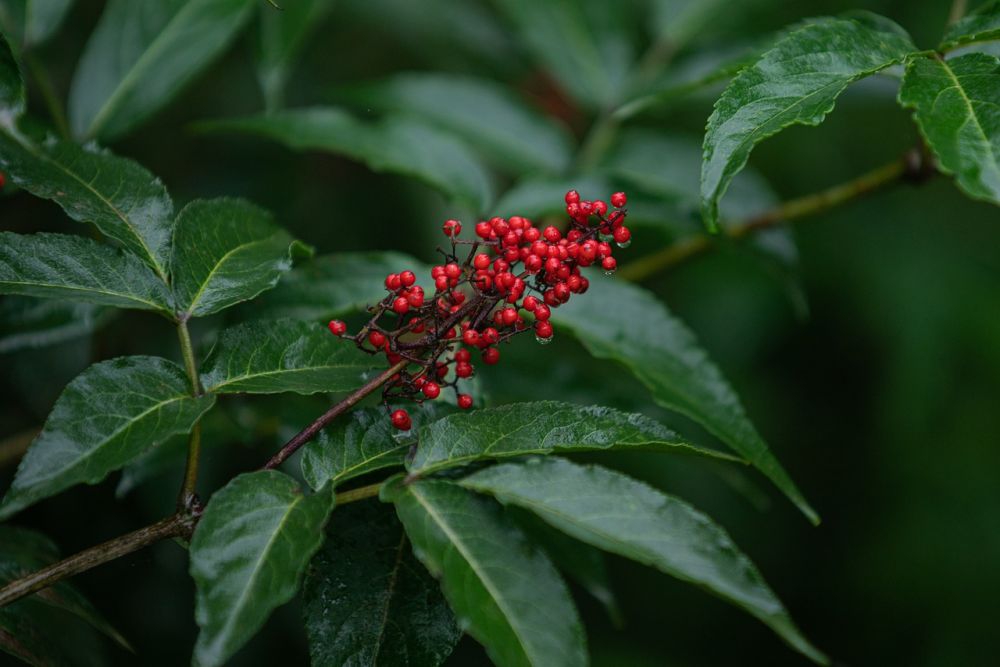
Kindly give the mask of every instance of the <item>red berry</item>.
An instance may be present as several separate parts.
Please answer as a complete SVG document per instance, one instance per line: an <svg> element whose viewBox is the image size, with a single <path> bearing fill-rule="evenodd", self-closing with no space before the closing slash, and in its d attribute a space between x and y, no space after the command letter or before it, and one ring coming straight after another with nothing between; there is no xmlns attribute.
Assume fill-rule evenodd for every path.
<svg viewBox="0 0 1000 667"><path fill-rule="evenodd" d="M461 232L462 226L460 222L454 219L450 219L445 221L442 228L445 235L449 237L457 237Z"/></svg>
<svg viewBox="0 0 1000 667"><path fill-rule="evenodd" d="M331 333L337 336L341 336L345 333L347 329L346 325L343 321L337 320L331 320L328 325L328 327Z"/></svg>
<svg viewBox="0 0 1000 667"><path fill-rule="evenodd" d="M369 335L369 342L376 348L381 349L385 345L386 341L386 336L378 331L371 331Z"/></svg>
<svg viewBox="0 0 1000 667"><path fill-rule="evenodd" d="M473 399L471 395L467 394L459 394L457 398L457 403L459 408L464 409L468 409L472 407L473 403Z"/></svg>
<svg viewBox="0 0 1000 667"><path fill-rule="evenodd" d="M482 221L476 224L475 228L475 232L477 236L486 240L490 239L493 232L492 226L488 222Z"/></svg>
<svg viewBox="0 0 1000 667"><path fill-rule="evenodd" d="M392 308L395 312L401 314L405 313L409 310L410 304L407 298L401 296L394 299Z"/></svg>
<svg viewBox="0 0 1000 667"><path fill-rule="evenodd" d="M473 367L470 363L464 362L457 362L455 368L455 373L458 378L467 378L473 375Z"/></svg>
<svg viewBox="0 0 1000 667"><path fill-rule="evenodd" d="M598 200L593 202L594 212L598 215L603 217L607 211L607 203L602 200Z"/></svg>
<svg viewBox="0 0 1000 667"><path fill-rule="evenodd" d="M449 279L445 276L441 275L435 279L435 288L439 291L443 291L448 289L449 285Z"/></svg>
<svg viewBox="0 0 1000 667"><path fill-rule="evenodd" d="M422 392L427 398L432 399L437 398L440 394L440 387L437 383L432 381L429 381L424 384L422 388Z"/></svg>
<svg viewBox="0 0 1000 667"><path fill-rule="evenodd" d="M1 190L5 187L6 181L6 175L2 172L0 172L0 190Z"/></svg>
<svg viewBox="0 0 1000 667"><path fill-rule="evenodd" d="M546 321L539 321L535 323L535 331L537 336L543 339L547 339L553 337L553 328L550 322Z"/></svg>
<svg viewBox="0 0 1000 667"><path fill-rule="evenodd" d="M615 192L611 197L611 204L617 208L620 208L626 205L627 201L626 193L622 192Z"/></svg>
<svg viewBox="0 0 1000 667"><path fill-rule="evenodd" d="M468 350L463 348L456 351L454 356L456 361L465 363L469 362L471 358L471 354Z"/></svg>
<svg viewBox="0 0 1000 667"><path fill-rule="evenodd" d="M424 300L424 295L422 291L413 290L409 294L407 298L408 304L415 308L419 308L423 306Z"/></svg>
<svg viewBox="0 0 1000 667"><path fill-rule="evenodd" d="M551 243L555 243L559 241L562 237L560 230L553 226L547 226L543 231L543 238L547 241Z"/></svg>
<svg viewBox="0 0 1000 667"><path fill-rule="evenodd" d="M412 425L411 419L406 410L398 409L391 414L391 424L397 429L401 431L409 431Z"/></svg>
<svg viewBox="0 0 1000 667"><path fill-rule="evenodd" d="M491 262L489 256L483 253L478 253L473 259L473 265L475 269L480 270L486 270L490 266Z"/></svg>
<svg viewBox="0 0 1000 667"><path fill-rule="evenodd" d="M614 257L609 256L602 259L602 267L605 271L610 272L616 270L617 263Z"/></svg>
<svg viewBox="0 0 1000 667"><path fill-rule="evenodd" d="M389 274L385 280L385 284L386 288L392 291L397 291L401 286L401 280L399 274Z"/></svg>
<svg viewBox="0 0 1000 667"><path fill-rule="evenodd" d="M538 299L533 296L529 296L524 298L522 306L525 310L530 312L535 310L535 309L538 304Z"/></svg>
<svg viewBox="0 0 1000 667"><path fill-rule="evenodd" d="M488 327L482 332L481 339L481 344L491 345L496 343L499 339L499 335L497 330L492 327Z"/></svg>
<svg viewBox="0 0 1000 667"><path fill-rule="evenodd" d="M568 204L577 203L580 201L580 197L579 193L575 190L569 190L565 196L565 202Z"/></svg>
<svg viewBox="0 0 1000 667"><path fill-rule="evenodd" d="M537 228L530 227L525 229L522 237L525 242L533 243L538 240L541 236L541 234Z"/></svg>
<svg viewBox="0 0 1000 667"><path fill-rule="evenodd" d="M499 311L502 321L505 326L509 326L513 325L516 321L518 316L516 309L510 307L506 307L500 311Z"/></svg>
<svg viewBox="0 0 1000 667"><path fill-rule="evenodd" d="M484 362L488 365L493 365L499 362L500 354L499 348L491 347L484 350L482 354L482 358Z"/></svg>
<svg viewBox="0 0 1000 667"><path fill-rule="evenodd" d="M548 305L541 303L537 303L533 311L534 316L536 320L541 321L547 321L551 315L551 311Z"/></svg>
<svg viewBox="0 0 1000 667"><path fill-rule="evenodd" d="M480 336L478 331L471 329L468 330L463 333L463 341L466 345L473 346L477 346L480 340Z"/></svg>
<svg viewBox="0 0 1000 667"><path fill-rule="evenodd" d="M631 237L630 231L627 227L621 226L614 230L613 234L615 242L619 244L623 244L628 243Z"/></svg>
<svg viewBox="0 0 1000 667"><path fill-rule="evenodd" d="M446 276L450 279L456 279L460 277L462 273L461 267L456 263L448 263L444 268L444 272Z"/></svg>
<svg viewBox="0 0 1000 667"><path fill-rule="evenodd" d="M415 283L416 279L415 274L411 271L407 270L400 273L399 277L401 284L405 287L410 287Z"/></svg>

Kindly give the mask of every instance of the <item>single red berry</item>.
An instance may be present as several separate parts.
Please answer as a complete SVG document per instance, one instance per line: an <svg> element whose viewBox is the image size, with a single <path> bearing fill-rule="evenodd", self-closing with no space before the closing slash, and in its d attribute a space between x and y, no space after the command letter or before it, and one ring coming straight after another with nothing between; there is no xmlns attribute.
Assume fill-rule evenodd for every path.
<svg viewBox="0 0 1000 667"><path fill-rule="evenodd" d="M500 312L502 323L506 326L511 326L516 322L518 317L516 309L509 307L504 307Z"/></svg>
<svg viewBox="0 0 1000 667"><path fill-rule="evenodd" d="M415 284L416 279L415 274L411 271L407 270L400 273L399 277L401 284L405 287L409 287Z"/></svg>
<svg viewBox="0 0 1000 667"><path fill-rule="evenodd" d="M477 236L488 241L493 233L492 227L489 222L481 221L476 224L475 228L475 232Z"/></svg>
<svg viewBox="0 0 1000 667"><path fill-rule="evenodd" d="M614 230L613 234L615 242L619 244L625 244L629 242L631 235L630 231L627 227L621 226Z"/></svg>
<svg viewBox="0 0 1000 667"><path fill-rule="evenodd" d="M594 212L598 215L602 217L606 214L607 210L607 203L602 200L598 200L593 202Z"/></svg>
<svg viewBox="0 0 1000 667"><path fill-rule="evenodd" d="M471 358L471 354L469 350L463 348L456 351L454 356L456 361L465 363L469 362Z"/></svg>
<svg viewBox="0 0 1000 667"><path fill-rule="evenodd" d="M473 346L478 346L480 339L480 335L478 331L471 329L468 330L463 333L463 341L466 345Z"/></svg>
<svg viewBox="0 0 1000 667"><path fill-rule="evenodd" d="M473 403L473 399L471 395L467 394L459 394L457 398L457 403L459 408L464 409L468 409L472 407Z"/></svg>
<svg viewBox="0 0 1000 667"><path fill-rule="evenodd" d="M397 429L401 431L409 431L412 425L411 419L406 410L398 409L391 414L391 424Z"/></svg>
<svg viewBox="0 0 1000 667"><path fill-rule="evenodd" d="M429 381L424 384L422 388L422 392L427 398L432 399L437 398L440 394L440 387L437 383L432 381Z"/></svg>
<svg viewBox="0 0 1000 667"><path fill-rule="evenodd" d="M500 350L494 347L490 347L485 349L482 354L482 358L484 362L488 365L493 365L499 362L500 354Z"/></svg>
<svg viewBox="0 0 1000 667"><path fill-rule="evenodd" d="M483 253L479 253L473 257L473 265L475 269L480 270L486 270L490 266L491 262L489 256Z"/></svg>
<svg viewBox="0 0 1000 667"><path fill-rule="evenodd" d="M565 202L568 204L579 203L580 199L579 193L575 190L569 190L565 196Z"/></svg>
<svg viewBox="0 0 1000 667"><path fill-rule="evenodd" d="M602 261L602 267L606 272L610 272L615 271L617 264L615 257L607 256Z"/></svg>
<svg viewBox="0 0 1000 667"><path fill-rule="evenodd" d="M499 339L499 335L497 330L492 327L488 327L482 332L481 339L481 344L491 345L496 343Z"/></svg>
<svg viewBox="0 0 1000 667"><path fill-rule="evenodd" d="M538 240L541 236L541 232L536 228L532 227L530 228L526 228L522 236L523 240L529 243L533 243Z"/></svg>
<svg viewBox="0 0 1000 667"><path fill-rule="evenodd" d="M461 232L462 226L460 222L454 219L450 219L445 221L442 228L445 235L449 237L457 237Z"/></svg>
<svg viewBox="0 0 1000 667"><path fill-rule="evenodd" d="M407 298L408 304L415 308L419 308L423 306L424 300L424 295L422 291L413 290L409 294ZM395 303L394 306L395 309Z"/></svg>
<svg viewBox="0 0 1000 667"><path fill-rule="evenodd" d="M553 226L547 226L543 231L543 238L547 241L551 243L556 243L563 237L559 229Z"/></svg>
<svg viewBox="0 0 1000 667"><path fill-rule="evenodd" d="M626 205L627 201L626 193L622 192L617 192L611 195L611 204L617 208L620 208Z"/></svg>
<svg viewBox="0 0 1000 667"><path fill-rule="evenodd" d="M385 280L385 284L386 288L392 291L397 291L401 286L401 280L399 275L394 273L388 275Z"/></svg>
<svg viewBox="0 0 1000 667"><path fill-rule="evenodd" d="M550 339L553 335L553 328L550 322L546 321L537 321L534 326L537 337L544 339Z"/></svg>
<svg viewBox="0 0 1000 667"><path fill-rule="evenodd" d="M472 376L473 372L473 367L470 363L464 362L457 362L455 368L455 373L458 378L467 378Z"/></svg>
<svg viewBox="0 0 1000 667"><path fill-rule="evenodd" d="M533 296L525 297L522 303L522 307L527 311L531 312L535 310L535 309L538 304L538 299Z"/></svg>
<svg viewBox="0 0 1000 667"><path fill-rule="evenodd" d="M407 312L410 308L410 304L407 298L401 296L396 298L393 302L392 308L396 313L403 314Z"/></svg>
<svg viewBox="0 0 1000 667"><path fill-rule="evenodd" d="M537 303L533 311L534 316L536 320L541 321L547 321L551 315L551 311L548 305L541 303Z"/></svg>
<svg viewBox="0 0 1000 667"><path fill-rule="evenodd" d="M449 280L447 276L442 275L435 279L435 288L439 291L443 291L448 289L449 285Z"/></svg>
<svg viewBox="0 0 1000 667"><path fill-rule="evenodd" d="M346 325L343 321L337 320L331 320L328 325L328 327L331 333L337 336L341 336L345 333L347 329Z"/></svg>
<svg viewBox="0 0 1000 667"><path fill-rule="evenodd" d="M368 338L370 343L376 348L381 349L385 345L386 341L386 336L378 331L371 331Z"/></svg>

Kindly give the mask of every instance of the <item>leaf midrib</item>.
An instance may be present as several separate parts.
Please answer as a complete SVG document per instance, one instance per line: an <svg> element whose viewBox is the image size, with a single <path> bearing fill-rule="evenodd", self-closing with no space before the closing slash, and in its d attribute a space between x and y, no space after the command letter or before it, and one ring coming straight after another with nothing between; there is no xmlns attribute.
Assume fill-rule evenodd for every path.
<svg viewBox="0 0 1000 667"><path fill-rule="evenodd" d="M83 292L88 292L105 295L152 306L154 310L169 311L166 305L143 299L134 294L114 292L101 289L64 284L47 283L40 281L35 281L27 282L8 280L0 280L0 285L19 286L32 286L55 289L59 289Z"/></svg>
<svg viewBox="0 0 1000 667"><path fill-rule="evenodd" d="M985 146L990 157L995 172L1000 173L1000 162L986 133L972 103L960 81L948 63L942 59L937 61L946 73L961 96L964 103L968 109L968 116L973 122Z"/></svg>
<svg viewBox="0 0 1000 667"><path fill-rule="evenodd" d="M225 381L207 388L206 391L217 392L221 387L225 387L230 385L266 377L278 375L287 375L297 373L306 373L329 370L338 370L349 368L367 369L367 366L355 365L344 364L332 365L314 366L291 369L282 369L238 376L225 380Z"/></svg>
<svg viewBox="0 0 1000 667"><path fill-rule="evenodd" d="M185 310L189 314L193 314L196 308L197 303L202 297L213 277L228 260L234 254L243 250L259 244L265 244L281 236L281 232L276 232L265 238L243 243L234 247L229 250L218 259L208 273L201 282L200 287L192 298Z"/></svg>

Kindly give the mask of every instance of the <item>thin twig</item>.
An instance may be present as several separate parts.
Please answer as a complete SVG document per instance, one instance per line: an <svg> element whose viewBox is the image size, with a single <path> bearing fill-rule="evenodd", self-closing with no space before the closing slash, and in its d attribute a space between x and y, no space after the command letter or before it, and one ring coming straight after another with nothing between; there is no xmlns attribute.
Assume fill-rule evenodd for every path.
<svg viewBox="0 0 1000 667"><path fill-rule="evenodd" d="M190 510L198 505L196 489L200 461L201 443L201 427L200 420L194 424L189 435L188 449L182 486L178 496L177 506L179 511ZM177 326L178 336L185 367L191 386L192 396L199 396L203 393L191 338L187 325L187 319L182 317Z"/></svg>

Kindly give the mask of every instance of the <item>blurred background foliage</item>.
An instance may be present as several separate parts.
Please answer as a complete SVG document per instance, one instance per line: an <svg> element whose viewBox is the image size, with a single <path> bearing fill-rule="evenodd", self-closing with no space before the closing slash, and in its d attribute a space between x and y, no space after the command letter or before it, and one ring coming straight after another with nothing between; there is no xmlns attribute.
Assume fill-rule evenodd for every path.
<svg viewBox="0 0 1000 667"><path fill-rule="evenodd" d="M962 196L946 178L915 187L904 185L798 223L767 241L725 245L643 281L692 327L735 386L760 431L824 519L816 529L758 478L707 463L620 453L600 459L689 499L720 521L758 565L810 639L843 664L970 665L996 664L1000 563L1000 211ZM547 181L579 183L584 196L607 196L587 184L628 188L638 222L620 265L698 230L698 220L677 189L697 187L700 136L720 84L685 90L721 63L751 52L777 31L804 18L859 8L847 1L721 3L708 0L554 3L423 0L285 0L282 14L260 0L259 14L221 59L139 130L110 142L116 152L136 159L164 180L179 206L195 197L245 196L272 210L281 224L323 253L347 250L399 250L430 261L444 217L508 214L519 181L548 169ZM597 665L805 664L765 629L719 601L631 562L609 561L623 621L615 628L597 602L578 595ZM7 452L41 423L64 384L95 360L137 352L177 356L171 331L148 313L115 314L80 305L71 311L19 298L0 299L0 434ZM484 168L494 203L454 204L438 190L398 173L376 172L351 159L314 150L294 152L272 142L212 131L205 121L313 105L344 107L361 120L410 116L450 133ZM778 201L828 187L894 158L916 142L916 128L893 99L897 85L883 76L851 87L822 127L791 129L757 148L750 163L761 178L732 193L726 214L739 219ZM194 637L193 589L180 548L165 543L78 578L78 585L136 647L136 656L104 643L105 659L116 664L172 665L186 663ZM546 348L522 342L481 379L493 402L550 397L643 410L702 440L707 435L654 406L639 384L612 363L593 360L570 336ZM17 523L45 531L67 554L170 512L181 468L166 455L96 487L76 488L23 513ZM551 117L550 145L523 158L491 149L480 128L450 126L449 113L475 114L444 92L438 100L388 101L378 83L409 71L475 79L484 87L469 109L496 94ZM322 410L322 398L232 398L210 421L203 491L217 487ZM63 99L103 2L75 2L56 37L34 53ZM280 610L233 664L300 664L308 660L296 602ZM896 19L923 48L937 42L950 8L944 0L864 2L864 8ZM7 191L3 205L3 229L80 232L54 204ZM259 45L302 17L312 23L293 68L258 58ZM589 131L622 102L657 88L675 91L594 138ZM449 664L483 664L486 656L466 637ZM565 7L583 12L589 35L558 22ZM14 470L8 455L0 463L0 482L5 487ZM579 44L560 44L561 35L585 40L582 61ZM194 333L207 347L207 324ZM644 72L636 89L627 73Z"/></svg>

